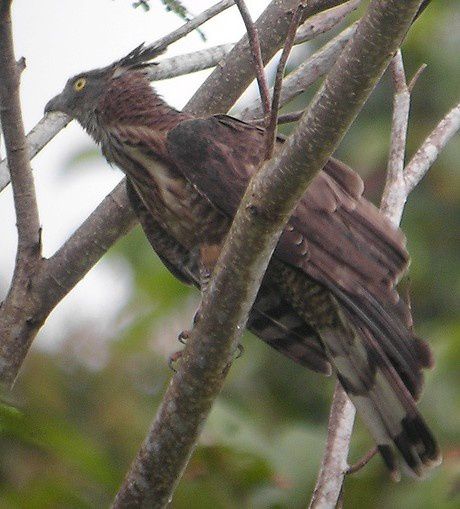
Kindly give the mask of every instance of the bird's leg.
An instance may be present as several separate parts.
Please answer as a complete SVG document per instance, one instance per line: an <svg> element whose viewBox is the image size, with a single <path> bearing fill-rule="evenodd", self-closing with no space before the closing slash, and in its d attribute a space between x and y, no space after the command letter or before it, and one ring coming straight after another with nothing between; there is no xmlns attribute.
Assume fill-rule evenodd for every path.
<svg viewBox="0 0 460 509"><path fill-rule="evenodd" d="M197 259L197 263L199 274L199 280L200 290L203 298L208 287L214 267L220 252L220 245L216 244L201 244L194 255ZM168 360L168 364L173 371L176 371L175 364L182 358L182 349L171 354ZM185 345L191 334L191 329L187 330L183 330L178 336L178 341ZM200 306L195 313L193 320L193 327L200 320Z"/></svg>
<svg viewBox="0 0 460 509"><path fill-rule="evenodd" d="M210 280L221 249L221 244L214 243L214 244L204 243L200 245L199 250L196 254L198 261L200 288L202 296L202 301L207 291ZM174 365L179 361L182 356L182 350L173 353L169 358L168 365L176 372ZM177 336L180 343L185 344L191 334L191 330L184 330ZM244 349L242 345L238 344L233 357L232 361L238 359L244 353ZM201 315L201 305L195 313L193 320L193 325L194 327L199 320ZM226 370L230 367L231 363L230 362Z"/></svg>

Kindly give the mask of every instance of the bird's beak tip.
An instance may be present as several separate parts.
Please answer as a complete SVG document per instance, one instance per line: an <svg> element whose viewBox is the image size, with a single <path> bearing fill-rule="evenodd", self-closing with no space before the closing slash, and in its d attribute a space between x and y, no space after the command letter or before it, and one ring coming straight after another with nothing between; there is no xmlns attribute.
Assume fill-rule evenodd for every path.
<svg viewBox="0 0 460 509"><path fill-rule="evenodd" d="M44 111L45 114L51 112L60 111L59 106L59 100L60 96L58 95L49 100L48 102L45 106Z"/></svg>

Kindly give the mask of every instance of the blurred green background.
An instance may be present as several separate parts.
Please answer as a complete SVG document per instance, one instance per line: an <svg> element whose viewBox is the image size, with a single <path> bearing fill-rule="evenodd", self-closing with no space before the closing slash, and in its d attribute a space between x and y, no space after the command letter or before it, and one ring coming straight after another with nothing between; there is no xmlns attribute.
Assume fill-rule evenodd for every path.
<svg viewBox="0 0 460 509"><path fill-rule="evenodd" d="M132 274L132 292L114 326L115 335L99 337L88 323L62 332L63 339L57 351L32 350L14 389L0 409L0 508L84 508L108 506L143 438L171 375L165 359L181 346L176 340L177 334L188 327L198 304L197 292L178 283L165 270L144 239L139 227L108 252L109 263ZM323 450L328 412L335 381L303 370L247 333L244 339L245 354L233 364L223 391L212 412L197 449L176 492L172 508L305 508L311 495ZM374 458L368 466L345 480L344 508L423 508L452 509L460 507L460 258L460 182L458 166L460 147L457 135L410 198L402 223L413 260L408 278L417 334L429 339L437 358L436 370L427 373L427 386L420 406L443 446L444 462L424 483L405 478L398 484L391 482L379 458ZM454 1L434 1L412 31L403 51L409 77L424 61L429 64L414 88L408 149L410 156L438 121L460 98L460 4ZM378 202L386 163L391 113L391 82L386 76L342 144L338 155L364 175L368 196ZM367 433L358 421L355 430L350 458L355 461L373 445ZM307 101L308 94L291 105L294 110Z"/></svg>

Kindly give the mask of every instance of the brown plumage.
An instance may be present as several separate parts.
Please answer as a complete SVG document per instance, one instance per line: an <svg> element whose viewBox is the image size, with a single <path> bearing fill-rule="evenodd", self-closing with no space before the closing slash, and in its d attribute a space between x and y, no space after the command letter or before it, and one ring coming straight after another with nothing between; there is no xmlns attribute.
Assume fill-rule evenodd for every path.
<svg viewBox="0 0 460 509"><path fill-rule="evenodd" d="M248 328L267 343L296 362L323 373L335 372L369 428L388 467L393 471L398 470L392 447L397 448L412 472L419 475L440 460L439 448L415 406L423 383L422 369L433 365L428 344L414 336L409 309L398 296L395 286L409 264L404 237L362 196L363 184L358 175L339 161L331 159L310 186L289 220L270 263L248 321ZM152 89L145 74L143 61L148 57L138 48L111 66L79 75L69 80L63 92L48 103L46 111L60 110L76 118L100 146L108 161L120 167L128 177L128 195L151 244L170 271L182 281L201 287L205 284L251 175L262 162L265 131L225 115L197 119L169 107Z"/></svg>

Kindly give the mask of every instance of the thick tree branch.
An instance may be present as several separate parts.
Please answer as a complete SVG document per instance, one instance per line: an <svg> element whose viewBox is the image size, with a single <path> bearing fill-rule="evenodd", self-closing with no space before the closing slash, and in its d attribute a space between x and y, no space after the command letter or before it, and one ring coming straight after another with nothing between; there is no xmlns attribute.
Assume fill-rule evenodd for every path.
<svg viewBox="0 0 460 509"><path fill-rule="evenodd" d="M40 228L33 179L28 154L20 107L19 86L21 67L16 62L14 55L11 21L10 2L4 1L0 5L0 106L1 120L6 149L13 185L13 191L17 222L18 236L18 245L17 264L25 263L32 258L40 257Z"/></svg>
<svg viewBox="0 0 460 509"><path fill-rule="evenodd" d="M420 4L419 0L409 0L403 4L396 0L373 0L352 41L342 54L294 132L288 139L279 154L265 165L251 180L228 235L201 308L201 315L184 350L183 360L167 391L154 422L115 500L114 507L138 506L163 507L167 504L192 452L210 409L222 386L227 366L239 340L271 254L282 230L295 205L312 179L322 167L343 136L366 100L399 46Z"/></svg>

